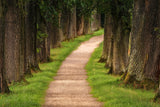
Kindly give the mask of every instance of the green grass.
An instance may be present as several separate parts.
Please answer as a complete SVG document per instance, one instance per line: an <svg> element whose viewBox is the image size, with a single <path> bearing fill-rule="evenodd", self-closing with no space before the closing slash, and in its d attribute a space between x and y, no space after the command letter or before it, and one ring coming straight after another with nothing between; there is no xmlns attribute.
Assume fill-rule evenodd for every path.
<svg viewBox="0 0 160 107"><path fill-rule="evenodd" d="M53 77L56 76L57 71L59 68L64 59L74 50L79 46L81 42L85 41L94 36L100 35L104 33L103 29L102 29L90 35L81 36L71 41L67 42L62 42L62 48L58 48L54 49L51 50L51 58L55 61L48 63L40 64L40 69L41 67L42 72L37 73L33 74L33 77L25 79L29 82L29 84L23 83L18 83L15 85L10 86L10 90L13 92L8 95L7 94L1 95L0 96L0 107L41 107L41 106L44 102L45 95L45 91L46 91L48 87L50 82L53 81Z"/></svg>
<svg viewBox="0 0 160 107"><path fill-rule="evenodd" d="M160 107L160 104L156 104L151 102L151 100L154 96L156 94L152 91L149 91L137 89L129 88L122 86L118 85L121 83L118 80L121 78L115 76L109 75L108 76L106 72L109 71L105 68L104 67L105 64L103 63L98 63L99 58L100 59L103 48L102 43L99 48L96 49L87 65L86 68L88 75L88 80L92 89L91 95L92 93L94 97L98 98L99 101L104 102L104 106L107 107Z"/></svg>

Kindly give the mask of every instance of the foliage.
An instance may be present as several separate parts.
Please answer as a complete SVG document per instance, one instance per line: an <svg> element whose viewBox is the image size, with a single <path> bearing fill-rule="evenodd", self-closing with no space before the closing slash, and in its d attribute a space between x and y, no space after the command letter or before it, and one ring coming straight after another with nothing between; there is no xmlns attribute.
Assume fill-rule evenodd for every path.
<svg viewBox="0 0 160 107"><path fill-rule="evenodd" d="M151 102L151 98L152 99L154 95L154 91L149 91L137 89L135 89L129 86L128 87L121 85L120 87L120 80L119 82L120 77L113 76L111 75L107 75L107 73L109 69L104 68L105 63L98 63L99 58L100 60L102 49L103 51L103 44L101 44L99 48L98 47L92 55L86 67L88 78L89 83L92 88L92 90L91 95L92 93L94 97L98 98L98 100L104 102L104 106L107 107L159 107L159 104Z"/></svg>
<svg viewBox="0 0 160 107"><path fill-rule="evenodd" d="M75 49L79 46L81 42L88 40L92 37L94 36L101 35L103 34L104 30L100 30L91 35L87 35L81 36L77 38L73 41L67 42L62 42L62 48L58 48L54 49L51 50L51 59L55 60L52 62L41 64L40 65L41 71L43 72L35 73L34 72L33 77L25 79L29 82L29 84L25 83L18 83L9 87L12 93L10 95L4 94L5 95L0 95L0 107L41 107L44 102L45 93L48 88L49 83L52 81L53 81L53 76L56 76L57 71L59 68L64 59Z"/></svg>
<svg viewBox="0 0 160 107"><path fill-rule="evenodd" d="M46 33L42 33L41 31L37 31L37 38L41 43L44 39L45 38L49 37L48 36L48 34Z"/></svg>
<svg viewBox="0 0 160 107"><path fill-rule="evenodd" d="M46 21L51 23L51 22L55 24L59 23L58 22L60 12L61 14L62 12L64 9L65 8L66 10L66 8L71 11L73 9L73 5L74 6L76 1L74 0L39 0L38 3L39 9L40 7L41 16L42 16L44 17ZM56 21L57 23L55 23Z"/></svg>
<svg viewBox="0 0 160 107"><path fill-rule="evenodd" d="M119 21L121 21L122 25L124 30L128 29L129 31L131 28L131 20L132 10L133 4L133 0L115 0L111 2L112 4L111 14L114 19L114 22L115 20L117 24Z"/></svg>
<svg viewBox="0 0 160 107"><path fill-rule="evenodd" d="M62 4L63 6L64 7L69 10L72 11L73 8L76 4L76 0L63 0Z"/></svg>
<svg viewBox="0 0 160 107"><path fill-rule="evenodd" d="M160 38L160 28L159 27L155 27L154 30L157 34L157 38Z"/></svg>
<svg viewBox="0 0 160 107"><path fill-rule="evenodd" d="M110 13L111 11L111 6L112 8L111 2L114 0L98 0L100 1L97 0L97 6L96 4L97 10L100 14L101 13L106 14L106 13Z"/></svg>
<svg viewBox="0 0 160 107"><path fill-rule="evenodd" d="M79 15L84 15L84 17L90 17L91 16L93 11L95 10L97 1L96 0L92 1L94 0L77 0L76 4L77 8L78 12L79 10Z"/></svg>
<svg viewBox="0 0 160 107"><path fill-rule="evenodd" d="M97 0L97 11L100 13L108 15L111 15L114 23L117 24L118 24L120 21L123 27L123 30L129 30L130 32L131 28L131 20L132 14L133 4L133 0Z"/></svg>
<svg viewBox="0 0 160 107"><path fill-rule="evenodd" d="M59 11L60 11L58 5L59 7L59 2L56 0L55 1L51 0L39 0L38 5L40 9L41 16L43 16L47 23L48 22L54 22L55 20L58 21L58 17ZM55 3L57 4L54 4Z"/></svg>

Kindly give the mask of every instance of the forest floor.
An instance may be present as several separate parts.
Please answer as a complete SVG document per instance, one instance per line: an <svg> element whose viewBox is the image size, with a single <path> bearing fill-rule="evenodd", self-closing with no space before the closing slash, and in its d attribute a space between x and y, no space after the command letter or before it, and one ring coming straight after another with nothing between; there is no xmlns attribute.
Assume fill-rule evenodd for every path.
<svg viewBox="0 0 160 107"><path fill-rule="evenodd" d="M99 45L103 40L103 36L95 36L97 37L92 37L91 39L87 41L82 43L79 47L79 48L72 52L63 62L57 74L58 75L54 77L54 80L50 85L46 95L44 107L102 107L103 104L97 101L95 97L94 99L90 93L91 91L89 84L86 79L87 79L87 74L85 70L85 67L91 56L91 55L95 48L99 46Z"/></svg>
<svg viewBox="0 0 160 107"><path fill-rule="evenodd" d="M154 97L155 93L155 92L156 91L152 90L136 89L131 86L126 86L121 84L120 77L118 76L108 75L107 72L109 71L109 67L107 70L104 66L105 66L105 63L98 63L99 59L100 59L103 48L103 44L101 44L93 53L86 67L85 67L87 71L88 79L87 79L89 83L92 88L91 95L92 93L94 97L98 98L98 101L104 102L104 106L107 107L160 107L160 104L151 102L153 97Z"/></svg>

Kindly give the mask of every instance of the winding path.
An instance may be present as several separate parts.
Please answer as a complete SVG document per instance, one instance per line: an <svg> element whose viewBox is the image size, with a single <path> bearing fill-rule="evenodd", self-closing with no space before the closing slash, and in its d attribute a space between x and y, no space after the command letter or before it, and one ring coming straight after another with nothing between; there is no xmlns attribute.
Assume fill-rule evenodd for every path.
<svg viewBox="0 0 160 107"><path fill-rule="evenodd" d="M91 39L87 41L82 43L77 50L73 51L65 60L62 64L58 72L56 77L54 77L54 81L52 82L51 83L48 90L47 90L44 107L102 107L103 104L97 101L95 97L94 99L90 93L91 89L88 82L86 81L87 77L87 74L84 68L92 54L95 48L102 42L103 38L103 36L95 36L97 37L92 37Z"/></svg>

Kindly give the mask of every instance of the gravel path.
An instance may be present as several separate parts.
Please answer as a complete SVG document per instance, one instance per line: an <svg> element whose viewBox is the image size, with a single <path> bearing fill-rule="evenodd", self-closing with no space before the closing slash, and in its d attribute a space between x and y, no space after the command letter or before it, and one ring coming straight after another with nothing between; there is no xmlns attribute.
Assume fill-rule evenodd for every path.
<svg viewBox="0 0 160 107"><path fill-rule="evenodd" d="M103 104L97 101L97 99L92 97L92 96L90 93L91 89L88 82L86 81L87 77L87 74L84 68L92 54L95 48L97 48L99 45L103 40L103 36L95 36L97 37L92 37L91 39L87 41L82 43L77 50L73 51L65 60L62 64L58 72L56 77L54 77L54 81L50 83L49 89L48 89L46 94L45 103L43 107L102 107Z"/></svg>

